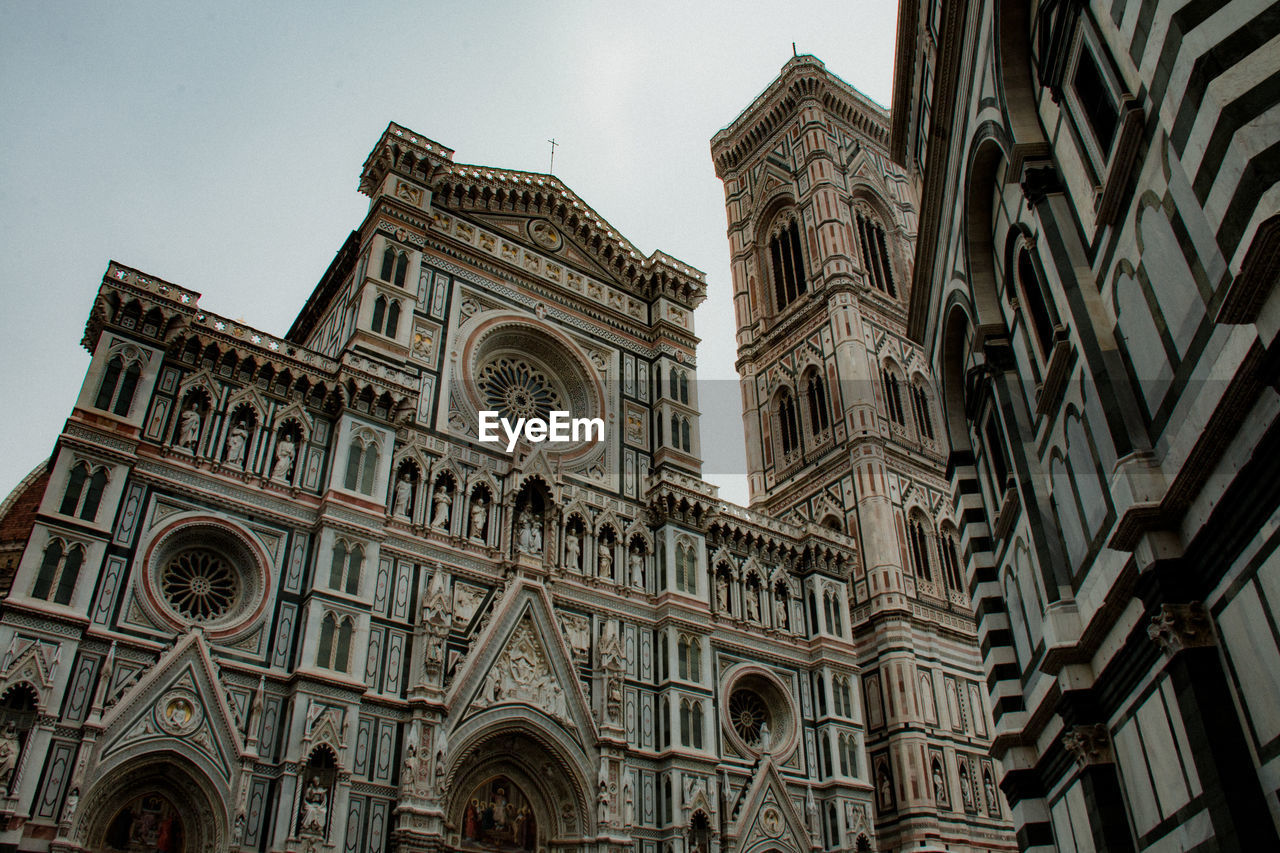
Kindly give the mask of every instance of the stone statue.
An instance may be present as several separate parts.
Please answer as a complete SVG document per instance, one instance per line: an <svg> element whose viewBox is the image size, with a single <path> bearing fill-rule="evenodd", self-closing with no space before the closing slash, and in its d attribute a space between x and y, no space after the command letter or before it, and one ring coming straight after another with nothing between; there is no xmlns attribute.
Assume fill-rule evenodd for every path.
<svg viewBox="0 0 1280 853"><path fill-rule="evenodd" d="M598 807L598 825L603 826L608 825L608 815L609 805L608 782L602 779L599 784L599 791L597 799Z"/></svg>
<svg viewBox="0 0 1280 853"><path fill-rule="evenodd" d="M816 801L813 794L812 788L806 789L806 813L808 820L812 837L816 840L820 834L820 828L818 812Z"/></svg>
<svg viewBox="0 0 1280 853"><path fill-rule="evenodd" d="M303 806L302 831L307 832L323 833L325 828L328 808L328 791L320 784L318 776L313 776L304 793Z"/></svg>
<svg viewBox="0 0 1280 853"><path fill-rule="evenodd" d="M601 541L598 546L598 577L604 578L613 579L613 558L611 544L605 541Z"/></svg>
<svg viewBox="0 0 1280 853"><path fill-rule="evenodd" d="M542 544L541 517L527 506L520 514L517 541L518 550L535 556L542 554Z"/></svg>
<svg viewBox="0 0 1280 853"><path fill-rule="evenodd" d="M414 744L410 743L406 749L406 753L403 765L403 769L401 778L402 788L413 788L416 784L419 770L418 763L417 750Z"/></svg>
<svg viewBox="0 0 1280 853"><path fill-rule="evenodd" d="M989 774L984 774L983 783L987 801L987 806L988 810L994 812L996 808L996 795L992 779Z"/></svg>
<svg viewBox="0 0 1280 853"><path fill-rule="evenodd" d="M759 587L753 584L747 584L746 607L746 619L759 622L760 618L760 592Z"/></svg>
<svg viewBox="0 0 1280 853"><path fill-rule="evenodd" d="M932 770L932 778L934 789L936 802L943 805L946 801L944 782L942 774L939 765L934 764Z"/></svg>
<svg viewBox="0 0 1280 853"><path fill-rule="evenodd" d="M643 556L639 551L631 550L628 556L628 579L631 586L638 589L643 587Z"/></svg>
<svg viewBox="0 0 1280 853"><path fill-rule="evenodd" d="M572 527L565 531L565 566L575 572L580 571L581 549L580 539L577 533Z"/></svg>
<svg viewBox="0 0 1280 853"><path fill-rule="evenodd" d="M433 528L440 530L447 529L449 520L452 497L445 485L441 482L436 488L434 496L434 512L431 524Z"/></svg>
<svg viewBox="0 0 1280 853"><path fill-rule="evenodd" d="M276 458L272 476L273 480L284 483L288 482L296 451L296 446L290 434L285 433L280 436L276 446Z"/></svg>
<svg viewBox="0 0 1280 853"><path fill-rule="evenodd" d="M61 818L61 822L68 823L73 820L75 812L78 806L79 798L79 791L78 787L73 787L67 795L65 799Z"/></svg>
<svg viewBox="0 0 1280 853"><path fill-rule="evenodd" d="M476 497L471 506L471 514L469 535L472 540L483 542L487 515L487 501L481 495Z"/></svg>
<svg viewBox="0 0 1280 853"><path fill-rule="evenodd" d="M20 751L20 746L14 724L10 721L0 735L0 792L6 792L12 782L16 769Z"/></svg>
<svg viewBox="0 0 1280 853"><path fill-rule="evenodd" d="M623 793L623 820L624 826L629 827L633 826L634 822L634 798L631 783L629 781L624 784Z"/></svg>
<svg viewBox="0 0 1280 853"><path fill-rule="evenodd" d="M180 416L179 439L179 446L194 452L198 443L202 424L202 418L198 404L193 400Z"/></svg>
<svg viewBox="0 0 1280 853"><path fill-rule="evenodd" d="M246 425L242 420L234 425L229 434L227 442L227 462L231 464L240 465L244 463L248 432Z"/></svg>
<svg viewBox="0 0 1280 853"><path fill-rule="evenodd" d="M774 627L782 629L789 627L787 596L785 592L775 592L774 605Z"/></svg>
<svg viewBox="0 0 1280 853"><path fill-rule="evenodd" d="M411 509L413 485L410 473L405 470L396 484L393 503L393 515L404 518L408 518Z"/></svg>
<svg viewBox="0 0 1280 853"><path fill-rule="evenodd" d="M758 745L762 750L767 751L771 746L771 736L768 721L764 719L760 725L758 740Z"/></svg>
<svg viewBox="0 0 1280 853"><path fill-rule="evenodd" d="M717 598L718 609L722 612L728 613L730 608L729 593L729 582L727 577L723 574L717 574L716 578Z"/></svg>

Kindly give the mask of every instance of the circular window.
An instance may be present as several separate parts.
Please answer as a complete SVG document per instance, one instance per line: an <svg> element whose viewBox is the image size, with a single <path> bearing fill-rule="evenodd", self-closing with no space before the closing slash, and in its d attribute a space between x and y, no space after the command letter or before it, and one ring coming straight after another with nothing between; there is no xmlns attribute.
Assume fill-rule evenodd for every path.
<svg viewBox="0 0 1280 853"><path fill-rule="evenodd" d="M199 547L181 551L170 559L161 574L162 591L170 607L186 619L196 623L205 623L216 620L232 609L239 598L241 586L237 573L218 553Z"/></svg>
<svg viewBox="0 0 1280 853"><path fill-rule="evenodd" d="M220 519L188 517L174 522L156 535L150 546L139 599L151 614L177 630L198 626L224 639L230 638L249 626L265 607L264 592L268 587L267 560L249 536Z"/></svg>
<svg viewBox="0 0 1280 853"><path fill-rule="evenodd" d="M558 411L564 408L561 395L545 372L528 359L507 355L502 355L491 360L482 367L477 378L477 385L488 407L499 412L500 416L508 419L537 417L547 419L552 411Z"/></svg>
<svg viewBox="0 0 1280 853"><path fill-rule="evenodd" d="M729 702L729 711L731 723L740 738L748 745L756 748L760 747L764 734L768 734L769 713L766 703L757 693L749 689L738 689L731 694Z"/></svg>
<svg viewBox="0 0 1280 853"><path fill-rule="evenodd" d="M494 316L481 314L474 322L455 367L460 393L450 414L450 427L465 435L478 436L480 411L492 411L514 423L517 418L550 420L551 412L567 412L571 418L603 417L605 394L597 371L573 342L533 319L508 315ZM571 459L597 452L596 441L581 440L557 443L548 449Z"/></svg>
<svg viewBox="0 0 1280 853"><path fill-rule="evenodd" d="M759 665L743 664L725 674L728 700L722 707L722 718L730 741L737 750L746 754L756 754L769 751L782 761L793 751L798 742L797 726L792 693L771 671Z"/></svg>

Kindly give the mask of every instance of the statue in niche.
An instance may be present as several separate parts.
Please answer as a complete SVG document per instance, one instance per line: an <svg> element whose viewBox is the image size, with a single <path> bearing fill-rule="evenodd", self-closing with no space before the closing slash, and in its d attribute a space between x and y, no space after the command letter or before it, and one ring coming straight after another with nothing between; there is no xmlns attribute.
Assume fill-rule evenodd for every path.
<svg viewBox="0 0 1280 853"><path fill-rule="evenodd" d="M61 818L61 823L70 823L74 817L79 801L79 788L74 786L66 796Z"/></svg>
<svg viewBox="0 0 1280 853"><path fill-rule="evenodd" d="M571 527L566 530L565 539L565 566L575 572L580 570L581 548L580 539L577 531Z"/></svg>
<svg viewBox="0 0 1280 853"><path fill-rule="evenodd" d="M631 586L638 589L643 587L643 555L638 549L633 549L629 552L628 559L628 579Z"/></svg>
<svg viewBox="0 0 1280 853"><path fill-rule="evenodd" d="M448 526L452 497L444 483L439 483L436 488L434 496L434 511L431 526L438 530L445 530Z"/></svg>
<svg viewBox="0 0 1280 853"><path fill-rule="evenodd" d="M405 758L403 763L402 786L406 788L411 788L416 786L419 770L419 764L416 747L412 742L407 746Z"/></svg>
<svg viewBox="0 0 1280 853"><path fill-rule="evenodd" d="M599 785L599 792L597 797L598 811L598 822L600 826L604 826L608 825L609 798L607 780L601 779Z"/></svg>
<svg viewBox="0 0 1280 853"><path fill-rule="evenodd" d="M413 485L410 473L406 470L402 474L395 487L392 512L394 516L405 518L409 517L412 500Z"/></svg>
<svg viewBox="0 0 1280 853"><path fill-rule="evenodd" d="M0 792L7 791L13 779L17 766L20 750L20 746L14 724L10 721L0 734Z"/></svg>
<svg viewBox="0 0 1280 853"><path fill-rule="evenodd" d="M983 777L983 783L986 799L988 811L994 814L998 812L996 800L996 796L992 778L989 773L984 772Z"/></svg>
<svg viewBox="0 0 1280 853"><path fill-rule="evenodd" d="M754 584L747 584L746 607L746 616L749 621L760 621L760 590L758 585Z"/></svg>
<svg viewBox="0 0 1280 853"><path fill-rule="evenodd" d="M292 437L287 433L282 433L276 445L276 459L273 471L273 480L284 483L289 481L290 468L292 468L296 451L296 446Z"/></svg>
<svg viewBox="0 0 1280 853"><path fill-rule="evenodd" d="M787 595L783 590L775 591L774 606L774 624L776 628L783 629L788 628L788 618Z"/></svg>
<svg viewBox="0 0 1280 853"><path fill-rule="evenodd" d="M303 811L302 828L303 832L324 833L328 809L328 792L325 787L321 785L318 777L314 775L305 790L303 800Z"/></svg>
<svg viewBox="0 0 1280 853"><path fill-rule="evenodd" d="M729 590L729 579L722 573L717 573L716 578L717 600L718 608L721 612L728 613L730 609Z"/></svg>
<svg viewBox="0 0 1280 853"><path fill-rule="evenodd" d="M519 551L536 556L542 554L541 516L527 507L520 513L518 525L517 546Z"/></svg>
<svg viewBox="0 0 1280 853"><path fill-rule="evenodd" d="M245 451L248 438L248 431L245 422L241 419L232 428L227 439L227 463L235 465L242 465L245 460Z"/></svg>
<svg viewBox="0 0 1280 853"><path fill-rule="evenodd" d="M623 820L624 826L629 827L633 826L634 822L634 798L630 780L624 784L623 793Z"/></svg>
<svg viewBox="0 0 1280 853"><path fill-rule="evenodd" d="M613 557L611 544L605 540L601 540L598 545L598 576L602 578L613 579Z"/></svg>
<svg viewBox="0 0 1280 853"><path fill-rule="evenodd" d="M198 443L202 424L202 417L198 403L192 400L180 416L179 437L179 446L190 451L194 452Z"/></svg>
<svg viewBox="0 0 1280 853"><path fill-rule="evenodd" d="M484 541L484 537L487 515L488 504L482 495L477 495L473 501L471 507L470 529L469 534L471 539L477 541Z"/></svg>
<svg viewBox="0 0 1280 853"><path fill-rule="evenodd" d="M944 781L939 764L935 762L932 767L932 778L935 795L935 801L940 804L946 804L946 798Z"/></svg>

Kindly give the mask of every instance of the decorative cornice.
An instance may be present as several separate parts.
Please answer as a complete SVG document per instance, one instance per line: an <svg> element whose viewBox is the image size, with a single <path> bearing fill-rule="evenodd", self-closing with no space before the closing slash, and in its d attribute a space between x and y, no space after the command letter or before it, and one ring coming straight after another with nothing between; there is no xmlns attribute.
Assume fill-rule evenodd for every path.
<svg viewBox="0 0 1280 853"><path fill-rule="evenodd" d="M1094 765L1115 763L1110 734L1106 726L1102 724L1075 725L1061 736L1062 745L1074 758L1079 766L1083 768Z"/></svg>
<svg viewBox="0 0 1280 853"><path fill-rule="evenodd" d="M1148 635L1159 646L1166 656L1172 657L1187 649L1213 646L1216 642L1209 613L1201 601L1184 604L1162 604L1159 611L1152 619L1148 627Z"/></svg>

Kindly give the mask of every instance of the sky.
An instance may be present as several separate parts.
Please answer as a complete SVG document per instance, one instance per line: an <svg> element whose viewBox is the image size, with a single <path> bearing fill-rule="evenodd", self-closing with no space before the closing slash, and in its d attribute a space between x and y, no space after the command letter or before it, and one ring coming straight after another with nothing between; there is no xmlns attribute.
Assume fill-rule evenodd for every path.
<svg viewBox="0 0 1280 853"><path fill-rule="evenodd" d="M77 397L90 357L79 341L109 259L202 293L200 306L278 336L285 332L341 244L368 209L356 186L361 165L391 119L454 149L456 162L546 172L553 138L557 139L554 173L643 252L661 249L708 274L708 299L696 313L704 473L729 501L747 501L722 188L710 160L709 140L770 84L795 49L820 58L831 71L886 107L891 92L896 4L871 1L622 3L602 2L349 3L17 2L0 3L0 255L6 259L0 293L0 397L9 415L0 418L0 498L49 455Z"/></svg>

